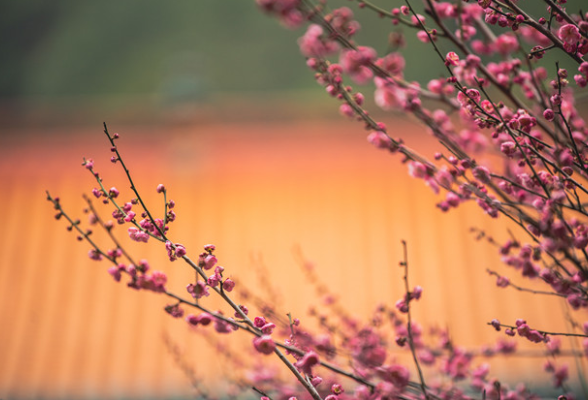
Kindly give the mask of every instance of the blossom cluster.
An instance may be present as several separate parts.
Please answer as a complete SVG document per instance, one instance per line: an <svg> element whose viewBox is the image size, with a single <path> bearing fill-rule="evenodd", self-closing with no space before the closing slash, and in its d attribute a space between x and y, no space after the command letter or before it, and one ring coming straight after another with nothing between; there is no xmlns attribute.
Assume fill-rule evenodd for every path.
<svg viewBox="0 0 588 400"><path fill-rule="evenodd" d="M524 385L510 387L492 373L486 358L517 353L517 336L541 347L539 353L550 358L542 368L553 377L553 386L567 399L575 398L569 386L569 368L558 360L566 351L575 357L588 357L588 323L584 321L588 307L588 128L577 107L577 94L588 85L588 14L567 12L564 0L546 0L543 15L536 19L523 9L523 3L511 0L445 1L425 0L422 12L417 12L411 2L386 10L366 0L352 0L360 12L374 12L393 29L401 25L432 50L433 59L446 69L445 75L421 84L404 78L407 65L401 50L406 43L404 31L393 31L385 54L355 40L362 27L350 7L329 8L327 0L255 0L258 6L290 29L308 25L297 44L317 82L337 101L341 115L361 122L368 132L366 140L377 148L401 156L410 176L421 180L441 197L436 206L445 213L467 202L475 203L491 218L509 218L517 230L506 243L494 243L509 274L496 274L496 286L564 299L570 314L572 332L554 332L536 328L521 317L512 325L501 324L497 318L488 324L500 332L496 343L469 350L453 342L448 329L426 329L412 319L411 308L423 295L423 288L408 286L408 262L404 258L405 292L393 307L379 306L369 322L351 317L329 292L321 309L309 314L319 322L319 329L311 330L296 318L284 319L271 305L249 294L243 297L259 304L251 308L232 299L235 292L247 293L219 263L215 245L208 244L193 261L185 246L170 238L170 226L176 219L175 202L167 199L167 188L160 183L154 191L163 197L164 212L157 216L144 203L117 147L118 134L106 134L111 146L112 162L121 166L131 184L132 198L125 200L117 188L105 186L91 158L83 161L97 185L86 198L89 225L105 231L113 248L104 247L93 239L93 229L83 229L81 221L68 216L58 199L48 194L59 219L66 218L69 229L89 245L89 259L110 263L107 272L118 282L128 275L127 287L153 291L173 300L163 308L172 318L183 319L192 331L204 333L211 329L222 335L238 332L251 335L250 345L239 354L259 355L261 364L249 366L238 386L256 388L262 399L367 400L408 399L529 399L537 397ZM402 138L392 138L385 123L374 120L366 108L366 96L353 87L372 83L374 104L385 111L399 112L419 120L445 150L426 158L404 144ZM178 292L168 288L165 272L152 271L147 260L136 260L114 233L120 224L130 240L144 244L160 243L170 262L181 261L195 272L195 278ZM270 371L269 356L277 357L293 375L297 384ZM537 291L513 284L512 274L544 284L546 291ZM562 350L560 335L583 339L581 349ZM224 300L222 309L208 309L205 299L214 293ZM217 350L240 369L246 363L220 345ZM92 200L101 199L113 220L103 220ZM549 65L546 54L553 52L566 60Z"/></svg>
<svg viewBox="0 0 588 400"><path fill-rule="evenodd" d="M506 217L517 226L516 238L496 246L504 264L526 279L544 282L547 290L535 291L512 284L510 276L497 274L496 285L565 299L568 307L577 317L586 319L588 310L588 211L585 200L588 193L588 127L577 106L577 97L588 84L588 14L570 12L566 0L544 1L543 15L534 18L522 2L485 0L473 1L424 1L418 12L410 2L388 9L366 0L355 0L359 13L371 11L394 27L402 26L430 48L431 60L445 67L447 74L424 83L408 81L404 76L407 65L402 53L406 31L396 30L389 35L390 47L383 53L356 40L356 34L362 27L349 6L329 6L326 1L300 1L297 7L306 18L307 27L297 44L315 78L328 94L338 100L341 115L361 122L368 131L367 140L377 148L402 155L410 176L421 180L442 198L436 205L446 213L466 202L474 202L491 218ZM385 123L374 120L365 108L365 96L353 86L372 83L374 104L381 109L410 115L426 126L429 133L447 149L427 159L403 144L402 138L390 137ZM507 333L551 346L551 335L529 327L521 318ZM421 294L415 289L395 304L399 311L407 312L411 297ZM556 386L561 387L567 374L559 373ZM556 54L560 61L547 61L546 53ZM584 340L584 352L588 353L588 343Z"/></svg>

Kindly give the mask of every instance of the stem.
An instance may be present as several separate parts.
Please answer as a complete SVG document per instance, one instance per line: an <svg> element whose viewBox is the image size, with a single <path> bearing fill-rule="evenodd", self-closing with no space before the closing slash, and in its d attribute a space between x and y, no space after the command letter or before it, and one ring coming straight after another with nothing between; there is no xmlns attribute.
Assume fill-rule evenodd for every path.
<svg viewBox="0 0 588 400"><path fill-rule="evenodd" d="M543 335L559 336L574 337L581 337L588 338L588 335L584 334L568 333L556 332L552 332L540 330L535 329L535 330ZM488 322L487 325L494 326L499 326L516 330L517 328L516 326L505 324L500 323L498 324L493 324L490 322Z"/></svg>
<svg viewBox="0 0 588 400"><path fill-rule="evenodd" d="M402 240L403 252L404 257L400 264L404 269L405 296L407 309L407 315L408 323L407 321L408 340L413 359L417 369L419 376L421 388L426 400L428 400L429 396L427 392L424 378L416 353L412 334L412 330L411 315L410 308L411 294L409 290L408 275L407 245L405 240Z"/></svg>
<svg viewBox="0 0 588 400"><path fill-rule="evenodd" d="M565 298L566 296L558 293L545 291L540 291L521 287L510 282L509 282L508 286L522 292L526 292L534 294L546 295L550 295ZM489 269L485 270L491 275L498 277L502 276L495 271Z"/></svg>

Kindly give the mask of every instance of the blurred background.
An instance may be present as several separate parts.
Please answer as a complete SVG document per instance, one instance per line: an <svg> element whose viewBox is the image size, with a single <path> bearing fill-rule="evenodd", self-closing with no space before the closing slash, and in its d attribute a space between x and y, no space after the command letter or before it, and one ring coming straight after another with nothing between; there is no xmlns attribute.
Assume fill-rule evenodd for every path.
<svg viewBox="0 0 588 400"><path fill-rule="evenodd" d="M2 72L0 79L0 201L4 228L0 232L0 398L189 398L196 393L177 355L194 370L195 381L216 384L232 375L214 349L214 338L188 329L184 321L171 319L162 309L169 302L160 295L133 291L112 280L106 265L88 260L88 246L66 231L64 221L57 221L44 191L60 197L65 208L86 223L81 195L97 185L81 166L82 157L93 158L106 186L117 186L125 200L132 196L118 166L111 164L109 146L102 131L102 121L121 136L119 146L147 202L156 210L164 207L154 188L163 182L177 205L178 219L170 229L173 240L184 244L194 259L206 243L215 243L220 262L238 285L268 298L284 315L289 311L311 326L316 320L308 314L309 307L328 313L321 296L300 267L300 253L314 264L316 276L340 299L341 305L367 323L378 304L393 305L403 294L402 272L397 266L402 257L401 239L408 242L411 284L424 287L424 297L414 308L415 318L424 325L448 328L455 343L472 349L495 342L499 336L485 323L496 317L507 323L524 316L535 328L566 329L564 305L555 300L497 288L485 268L507 273L491 245L476 241L469 228L480 228L497 239L507 238L507 222L487 218L472 204L445 215L434 207L438 199L421 182L410 179L399 159L375 150L367 142L361 125L339 118L336 104L315 84L295 44L302 31L289 31L257 10L253 1L229 0L172 1L136 0L91 2L70 0L17 2L0 0ZM492 374L509 383L523 378L537 387L546 386L541 357L492 360ZM181 294L193 276L185 265L169 262L161 245L132 246L134 251L169 276L168 288ZM437 150L424 130L404 115L375 115L426 156ZM408 36L407 78L421 80L440 76L443 67L424 59L429 49ZM359 19L366 28L358 38L385 52L392 26L367 12ZM250 348L250 338L235 333L227 339L226 349ZM223 306L210 297L210 308ZM102 206L105 217L112 211Z"/></svg>

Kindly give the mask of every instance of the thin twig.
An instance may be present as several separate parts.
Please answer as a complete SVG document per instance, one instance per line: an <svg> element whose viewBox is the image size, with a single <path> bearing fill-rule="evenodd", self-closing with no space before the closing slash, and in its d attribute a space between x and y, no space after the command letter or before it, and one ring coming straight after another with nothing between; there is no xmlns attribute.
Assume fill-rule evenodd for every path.
<svg viewBox="0 0 588 400"><path fill-rule="evenodd" d="M408 341L414 362L418 372L420 381L421 389L424 395L426 400L428 400L429 396L427 392L425 383L424 376L417 358L415 348L412 332L412 327L410 307L411 295L410 291L409 291L408 274L407 245L405 240L401 241L403 248L403 261L400 262L400 266L404 268L404 277L403 277L405 285L405 297L407 312L407 323Z"/></svg>

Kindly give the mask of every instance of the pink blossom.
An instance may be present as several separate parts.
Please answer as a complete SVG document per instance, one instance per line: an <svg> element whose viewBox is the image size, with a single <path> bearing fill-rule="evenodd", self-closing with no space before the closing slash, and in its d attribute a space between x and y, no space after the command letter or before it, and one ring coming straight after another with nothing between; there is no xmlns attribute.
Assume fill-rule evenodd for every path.
<svg viewBox="0 0 588 400"><path fill-rule="evenodd" d="M331 392L335 395L341 394L345 392L344 388L340 385L340 384L336 383L331 386Z"/></svg>
<svg viewBox="0 0 588 400"><path fill-rule="evenodd" d="M177 257L180 258L186 255L186 250L184 246L180 244L176 243L176 245L175 252Z"/></svg>
<svg viewBox="0 0 588 400"><path fill-rule="evenodd" d="M399 364L377 367L376 372L379 377L385 381L391 383L395 388L398 392L402 392L409 382L410 375L407 368Z"/></svg>
<svg viewBox="0 0 588 400"><path fill-rule="evenodd" d="M452 355L445 360L442 365L442 370L454 379L457 380L465 379L468 375L468 372L472 358L472 355L460 349L455 349Z"/></svg>
<svg viewBox="0 0 588 400"><path fill-rule="evenodd" d="M160 271L153 271L151 275L144 275L140 277L140 282L143 289L151 290L157 292L165 292L165 285L167 282L167 278L166 274Z"/></svg>
<svg viewBox="0 0 588 400"><path fill-rule="evenodd" d="M417 161L410 161L408 165L408 171L409 175L415 178L423 178L425 177L427 173L427 169L425 165Z"/></svg>
<svg viewBox="0 0 588 400"><path fill-rule="evenodd" d="M496 344L495 349L498 353L505 354L511 354L516 351L517 343L515 340L510 340L503 338L499 338ZM509 336L514 336L515 334L510 328L506 328L505 333Z"/></svg>
<svg viewBox="0 0 588 400"><path fill-rule="evenodd" d="M472 173L476 179L483 183L489 183L491 178L490 173L490 172L486 167L482 166L476 166L472 171Z"/></svg>
<svg viewBox="0 0 588 400"><path fill-rule="evenodd" d="M421 297L423 290L421 286L415 286L410 294L411 299L415 300L419 300Z"/></svg>
<svg viewBox="0 0 588 400"><path fill-rule="evenodd" d="M215 287L218 286L222 279L222 277L218 274L213 274L209 276L207 280L207 284L211 287Z"/></svg>
<svg viewBox="0 0 588 400"><path fill-rule="evenodd" d="M496 284L497 286L502 288L506 287L510 285L510 281L508 277L502 276L498 276L497 279Z"/></svg>
<svg viewBox="0 0 588 400"><path fill-rule="evenodd" d="M372 70L370 69L370 65L375 62L377 54L375 50L369 47L362 46L358 46L356 50L343 50L340 55L340 64L344 72L348 73L354 81L360 84L365 84L372 78L373 74Z"/></svg>
<svg viewBox="0 0 588 400"><path fill-rule="evenodd" d="M343 103L339 108L340 115L351 118L355 116L355 112L351 106L347 103Z"/></svg>
<svg viewBox="0 0 588 400"><path fill-rule="evenodd" d="M319 362L319 358L318 354L313 351L308 351L300 360L295 363L295 366L303 373L308 375L312 375L312 367L316 366Z"/></svg>
<svg viewBox="0 0 588 400"><path fill-rule="evenodd" d="M194 326L198 325L199 322L196 316L192 314L189 314L185 319L190 325Z"/></svg>
<svg viewBox="0 0 588 400"><path fill-rule="evenodd" d="M536 343L543 342L547 341L546 337L542 334L536 330L532 329L525 323L517 324L517 331L519 335L526 338L530 341Z"/></svg>
<svg viewBox="0 0 588 400"><path fill-rule="evenodd" d="M137 215L132 211L130 211L124 219L125 222L131 222L134 218Z"/></svg>
<svg viewBox="0 0 588 400"><path fill-rule="evenodd" d="M235 327L231 324L219 318L215 318L214 323L214 327L217 332L225 334L230 333L235 330Z"/></svg>
<svg viewBox="0 0 588 400"><path fill-rule="evenodd" d="M165 307L165 311L173 317L176 318L180 318L184 315L184 311L183 309L179 307L179 304L176 304L172 305L168 305Z"/></svg>
<svg viewBox="0 0 588 400"><path fill-rule="evenodd" d="M133 277L137 276L137 269L133 264L129 264L125 269L125 270L129 275Z"/></svg>
<svg viewBox="0 0 588 400"><path fill-rule="evenodd" d="M511 33L506 33L501 35L497 39L495 45L498 52L503 56L511 54L515 52L519 47L518 41L515 35Z"/></svg>
<svg viewBox="0 0 588 400"><path fill-rule="evenodd" d="M253 344L256 350L261 353L268 355L273 353L276 347L276 346L271 336L267 335L263 335L258 337L256 336L253 340Z"/></svg>
<svg viewBox="0 0 588 400"><path fill-rule="evenodd" d="M422 30L419 30L416 35L417 35L417 38L423 43L429 43L430 41L429 35L428 35L426 31Z"/></svg>
<svg viewBox="0 0 588 400"><path fill-rule="evenodd" d="M276 327L276 326L274 323L268 322L260 328L263 333L267 335L271 335Z"/></svg>
<svg viewBox="0 0 588 400"><path fill-rule="evenodd" d="M223 282L222 286L225 291L230 292L233 290L235 286L235 282L229 278L228 278Z"/></svg>
<svg viewBox="0 0 588 400"><path fill-rule="evenodd" d="M445 64L448 66L454 66L458 65L459 61L459 56L454 52L448 52L445 59Z"/></svg>
<svg viewBox="0 0 588 400"><path fill-rule="evenodd" d="M125 213L129 213L131 211L133 204L130 202L126 202L123 206L122 208Z"/></svg>
<svg viewBox="0 0 588 400"><path fill-rule="evenodd" d="M408 90L400 88L396 84L378 77L373 79L376 84L376 90L374 94L376 104L381 108L385 110L391 110L398 107L404 108L408 101Z"/></svg>
<svg viewBox="0 0 588 400"><path fill-rule="evenodd" d="M476 30L473 26L469 25L462 25L461 29L457 29L455 32L455 36L461 40L465 41L469 41L472 37L476 35Z"/></svg>
<svg viewBox="0 0 588 400"><path fill-rule="evenodd" d="M576 74L575 76L574 74L574 79L577 85L582 88L586 87L588 85L588 81L585 75Z"/></svg>
<svg viewBox="0 0 588 400"><path fill-rule="evenodd" d="M249 309L244 305L238 305L239 309L246 315L248 315L249 311ZM235 315L234 313L235 318L241 318L241 314L237 311L235 311Z"/></svg>
<svg viewBox="0 0 588 400"><path fill-rule="evenodd" d="M314 376L311 380L311 384L315 387L316 387L322 383L323 381L323 379L322 378L318 376Z"/></svg>
<svg viewBox="0 0 588 400"><path fill-rule="evenodd" d="M170 261L174 261L178 258L180 258L186 255L186 250L184 246L178 243L174 244L170 241L168 239L165 244L165 245Z"/></svg>
<svg viewBox="0 0 588 400"><path fill-rule="evenodd" d="M205 270L209 270L215 266L217 262L217 257L211 254L209 254L205 256L203 265L202 266L203 269Z"/></svg>
<svg viewBox="0 0 588 400"><path fill-rule="evenodd" d="M492 1L493 0L478 0L478 4L481 8L486 9L491 5Z"/></svg>
<svg viewBox="0 0 588 400"><path fill-rule="evenodd" d="M260 316L258 316L254 318L254 326L258 328L260 328L262 327L267 323L264 317Z"/></svg>
<svg viewBox="0 0 588 400"><path fill-rule="evenodd" d="M118 266L113 266L108 269L108 273L112 275L116 282L119 282L121 279L121 271Z"/></svg>
<svg viewBox="0 0 588 400"><path fill-rule="evenodd" d="M570 305L573 309L577 310L588 305L588 301L580 295L576 293L573 293L567 296L567 300Z"/></svg>
<svg viewBox="0 0 588 400"><path fill-rule="evenodd" d="M564 364L560 367L554 371L554 385L557 389L558 388L562 387L564 382L568 379L569 375L568 366Z"/></svg>
<svg viewBox="0 0 588 400"><path fill-rule="evenodd" d="M205 296L209 296L209 290L208 286L206 286L205 282L199 280L195 283L197 284L191 284L193 283L188 284L186 289L194 298L199 299Z"/></svg>
<svg viewBox="0 0 588 400"><path fill-rule="evenodd" d="M109 191L109 197L114 198L118 197L118 196L120 193L117 189L116 187L111 187Z"/></svg>
<svg viewBox="0 0 588 400"><path fill-rule="evenodd" d="M210 324L212 321L213 317L209 314L205 312L199 314L197 318L199 324L206 326Z"/></svg>
<svg viewBox="0 0 588 400"><path fill-rule="evenodd" d="M298 43L302 54L308 57L316 57L321 58L335 53L339 47L337 43L327 38L323 34L323 28L316 24L311 24L307 29L306 33L299 39Z"/></svg>
<svg viewBox="0 0 588 400"><path fill-rule="evenodd" d="M92 193L96 198L100 198L103 194L102 190L100 189L94 188L92 189Z"/></svg>
<svg viewBox="0 0 588 400"><path fill-rule="evenodd" d="M506 155L510 157L512 157L514 154L516 150L516 146L514 142L510 141L506 141L501 144L500 150Z"/></svg>
<svg viewBox="0 0 588 400"><path fill-rule="evenodd" d="M301 0L256 0L257 5L266 12L271 14L275 14L283 25L289 28L295 28L301 25L304 21L304 17L300 11L297 8Z"/></svg>
<svg viewBox="0 0 588 400"><path fill-rule="evenodd" d="M378 60L377 60L376 64L386 71L392 75L402 76L403 72L405 68L405 60L401 53L397 52L393 52Z"/></svg>
<svg viewBox="0 0 588 400"><path fill-rule="evenodd" d="M91 249L88 253L89 258L93 260L99 261L103 259L103 257L101 253L97 250L95 249Z"/></svg>
<svg viewBox="0 0 588 400"><path fill-rule="evenodd" d="M350 346L352 349L352 356L360 363L368 367L377 367L382 365L386 358L386 351L385 347L381 345L379 336L375 332L368 328L364 328L350 341Z"/></svg>
<svg viewBox="0 0 588 400"><path fill-rule="evenodd" d="M425 348L425 349L420 350L418 353L418 358L421 363L425 365L432 365L435 363L436 359L435 354L430 350Z"/></svg>
<svg viewBox="0 0 588 400"><path fill-rule="evenodd" d="M555 337L545 344L548 350L548 352L552 355L554 355L559 353L561 349L561 340L559 337Z"/></svg>
<svg viewBox="0 0 588 400"><path fill-rule="evenodd" d="M186 317L186 321L190 324L194 326L201 325L205 326L210 324L212 321L213 317L209 314L205 312L204 312L196 316L192 314L191 314Z"/></svg>
<svg viewBox="0 0 588 400"><path fill-rule="evenodd" d="M401 312L404 313L408 313L409 309L409 308L405 298L399 300L395 303L395 307Z"/></svg>
<svg viewBox="0 0 588 400"><path fill-rule="evenodd" d="M353 19L354 15L351 9L347 7L339 7L341 8L334 9L331 14L326 17L330 20L331 24L335 29L348 37L352 36L360 29L360 25L357 21Z"/></svg>
<svg viewBox="0 0 588 400"><path fill-rule="evenodd" d="M581 37L579 30L575 25L571 24L566 24L561 27L558 32L558 37L568 45L575 45L580 41Z"/></svg>
<svg viewBox="0 0 588 400"><path fill-rule="evenodd" d="M148 233L145 232L135 227L129 227L128 230L129 237L133 240L138 242L142 242L146 243L148 241L149 237Z"/></svg>
<svg viewBox="0 0 588 400"><path fill-rule="evenodd" d="M390 149L392 144L392 140L385 133L381 131L373 131L368 135L367 139L371 144L380 149Z"/></svg>

